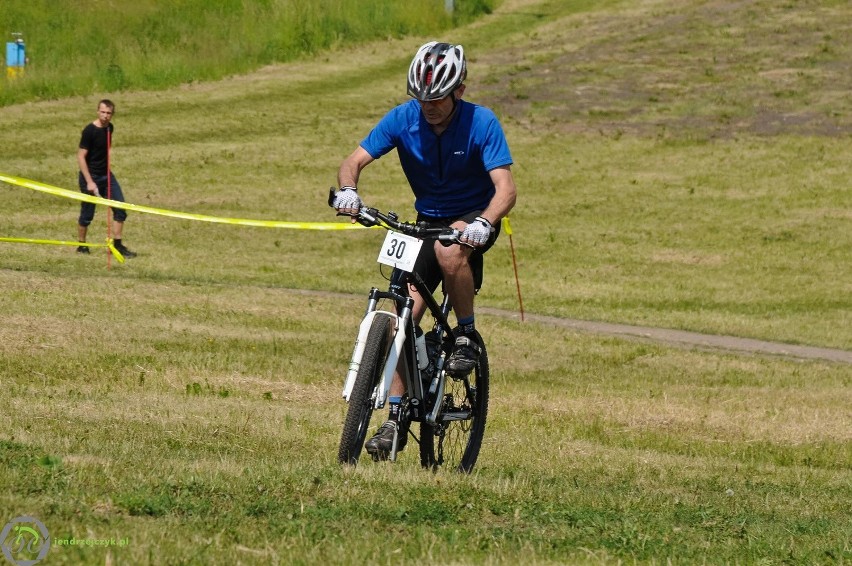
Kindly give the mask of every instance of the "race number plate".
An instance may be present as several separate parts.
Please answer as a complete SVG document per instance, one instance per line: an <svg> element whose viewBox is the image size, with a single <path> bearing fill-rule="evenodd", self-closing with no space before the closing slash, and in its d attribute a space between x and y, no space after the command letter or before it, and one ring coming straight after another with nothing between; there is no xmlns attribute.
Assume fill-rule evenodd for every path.
<svg viewBox="0 0 852 566"><path fill-rule="evenodd" d="M394 267L410 273L413 269L423 241L413 237L391 231L388 231L377 260L380 263Z"/></svg>

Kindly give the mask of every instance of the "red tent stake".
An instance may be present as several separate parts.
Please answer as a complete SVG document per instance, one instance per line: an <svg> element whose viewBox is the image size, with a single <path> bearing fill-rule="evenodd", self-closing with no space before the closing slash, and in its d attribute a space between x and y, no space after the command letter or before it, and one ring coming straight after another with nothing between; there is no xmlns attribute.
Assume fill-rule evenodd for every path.
<svg viewBox="0 0 852 566"><path fill-rule="evenodd" d="M107 137L107 199L111 201L111 167L110 163L111 149L111 136L108 124L106 133ZM107 207L107 242L109 242L112 236L112 211L111 207ZM112 253L108 248L107 253L108 262L107 260L108 269L111 269L111 259Z"/></svg>

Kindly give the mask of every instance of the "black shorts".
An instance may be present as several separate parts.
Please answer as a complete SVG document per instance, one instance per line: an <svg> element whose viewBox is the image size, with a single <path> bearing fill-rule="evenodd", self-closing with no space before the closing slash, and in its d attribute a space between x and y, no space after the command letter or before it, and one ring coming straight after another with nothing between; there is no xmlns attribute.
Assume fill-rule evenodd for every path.
<svg viewBox="0 0 852 566"><path fill-rule="evenodd" d="M434 246L427 243L422 247L413 270L421 276L431 292L435 291L443 278L436 256ZM485 245L472 250L469 260L473 273L475 290L478 291L481 287L483 280L483 254L493 246L500 232L500 222L494 226L495 230L491 235ZM433 226L448 227L459 219L468 223L472 222L483 211L475 211L463 216L447 218L434 218L418 214L417 218L418 222L424 221Z"/></svg>

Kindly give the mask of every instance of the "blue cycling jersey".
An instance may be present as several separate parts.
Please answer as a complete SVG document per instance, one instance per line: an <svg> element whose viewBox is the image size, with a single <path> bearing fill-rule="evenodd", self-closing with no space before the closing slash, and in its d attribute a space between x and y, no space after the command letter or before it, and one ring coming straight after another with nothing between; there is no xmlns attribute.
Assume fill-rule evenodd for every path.
<svg viewBox="0 0 852 566"><path fill-rule="evenodd" d="M415 209L422 215L437 218L454 218L485 209L496 192L489 173L492 169L512 164L512 158L501 126L495 115L490 109L461 100L458 109L449 126L440 136L434 134L424 116L417 101L411 100L396 107L386 114L360 144L376 160L396 147L402 168L415 195Z"/></svg>

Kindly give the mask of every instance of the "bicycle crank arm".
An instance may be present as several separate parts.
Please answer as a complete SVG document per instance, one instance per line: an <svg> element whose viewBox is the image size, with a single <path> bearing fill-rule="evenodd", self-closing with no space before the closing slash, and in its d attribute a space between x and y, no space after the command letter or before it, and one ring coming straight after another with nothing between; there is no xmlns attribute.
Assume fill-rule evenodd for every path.
<svg viewBox="0 0 852 566"><path fill-rule="evenodd" d="M449 421L462 421L467 420L471 418L471 411L451 411L440 414L440 420L444 422Z"/></svg>
<svg viewBox="0 0 852 566"><path fill-rule="evenodd" d="M435 392L435 403L432 412L426 415L426 422L433 425L437 422L438 415L440 412L444 396L446 375L442 373L438 380L437 390Z"/></svg>
<svg viewBox="0 0 852 566"><path fill-rule="evenodd" d="M397 457L398 452L397 447L398 447L399 431L399 426L395 427L392 443L392 447L391 452L388 459L392 462L395 462Z"/></svg>

